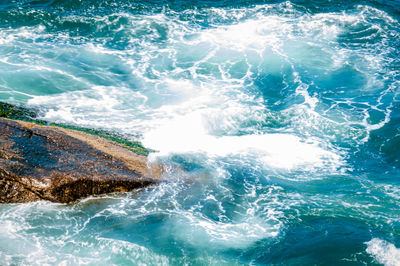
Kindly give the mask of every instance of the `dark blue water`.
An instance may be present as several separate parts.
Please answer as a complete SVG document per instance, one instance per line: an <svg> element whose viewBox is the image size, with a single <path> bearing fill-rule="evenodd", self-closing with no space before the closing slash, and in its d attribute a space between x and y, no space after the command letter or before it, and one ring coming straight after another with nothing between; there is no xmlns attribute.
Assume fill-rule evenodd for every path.
<svg viewBox="0 0 400 266"><path fill-rule="evenodd" d="M142 141L144 145L157 151L149 159L184 168L185 174L170 171L162 184L135 192L90 198L68 206L44 202L0 206L0 260L2 265L280 265L400 265L400 63L400 1L200 1L56 0L8 1L0 2L0 100L39 108L45 120L111 130Z"/></svg>

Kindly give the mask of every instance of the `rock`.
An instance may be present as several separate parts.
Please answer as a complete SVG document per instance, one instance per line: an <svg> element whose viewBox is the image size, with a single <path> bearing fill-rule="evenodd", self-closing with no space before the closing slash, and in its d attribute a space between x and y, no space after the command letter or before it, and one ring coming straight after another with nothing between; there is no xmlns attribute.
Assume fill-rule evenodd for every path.
<svg viewBox="0 0 400 266"><path fill-rule="evenodd" d="M55 202L68 203L87 196L120 191L127 191L157 183L162 175L163 167L157 164L149 165L146 156L137 154L122 145L103 138L78 131L59 127L38 125L34 123L0 118L0 203L17 203L41 200L46 200Z"/></svg>
<svg viewBox="0 0 400 266"><path fill-rule="evenodd" d="M30 109L19 106L18 106L3 102L0 102L0 117L11 118L9 119L26 120L33 121L34 117L35 119L37 115L37 110Z"/></svg>

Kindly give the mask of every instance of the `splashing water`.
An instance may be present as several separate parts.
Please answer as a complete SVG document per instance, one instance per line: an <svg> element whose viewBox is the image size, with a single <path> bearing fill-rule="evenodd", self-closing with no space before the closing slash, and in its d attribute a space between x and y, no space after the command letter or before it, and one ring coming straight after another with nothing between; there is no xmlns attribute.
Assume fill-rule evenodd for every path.
<svg viewBox="0 0 400 266"><path fill-rule="evenodd" d="M351 264L381 263L396 266L400 241L400 189L399 176L400 110L398 90L400 85L399 56L400 12L398 1L279 1L239 1L233 4L226 1L137 1L40 1L9 1L0 4L0 100L37 107L45 120L116 131L130 138L141 140L145 146L155 150L148 158L186 169L185 175L171 171L166 177L167 182L140 191L89 198L72 205L55 204L44 202L0 206L0 261L7 265L131 265L178 265Z"/></svg>

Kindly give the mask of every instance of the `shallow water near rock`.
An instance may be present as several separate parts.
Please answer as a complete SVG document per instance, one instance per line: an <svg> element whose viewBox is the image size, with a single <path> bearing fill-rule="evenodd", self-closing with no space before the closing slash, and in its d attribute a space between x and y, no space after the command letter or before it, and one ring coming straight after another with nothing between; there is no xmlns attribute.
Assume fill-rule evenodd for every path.
<svg viewBox="0 0 400 266"><path fill-rule="evenodd" d="M149 159L186 169L185 176L171 172L165 183L138 191L85 199L75 204L66 205L43 202L0 206L0 261L7 265L160 265L259 265L272 264L295 265L347 265L374 264L397 265L400 252L400 136L399 71L400 1L163 1L22 0L0 2L0 100L41 110L39 119L51 122L111 131L140 142L153 151Z"/></svg>

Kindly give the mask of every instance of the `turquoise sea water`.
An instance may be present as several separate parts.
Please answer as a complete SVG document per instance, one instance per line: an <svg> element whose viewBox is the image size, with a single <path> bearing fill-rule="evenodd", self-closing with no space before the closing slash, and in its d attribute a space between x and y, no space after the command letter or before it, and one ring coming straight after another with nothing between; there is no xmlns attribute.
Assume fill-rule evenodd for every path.
<svg viewBox="0 0 400 266"><path fill-rule="evenodd" d="M219 1L37 0L1 0L0 5L0 100L40 108L43 120L111 130L142 141L144 145L158 151L149 158L186 169L186 174L170 171L162 184L135 192L91 198L69 205L42 202L0 206L0 265L309 265L400 265L400 22L400 1L299 1Z"/></svg>

